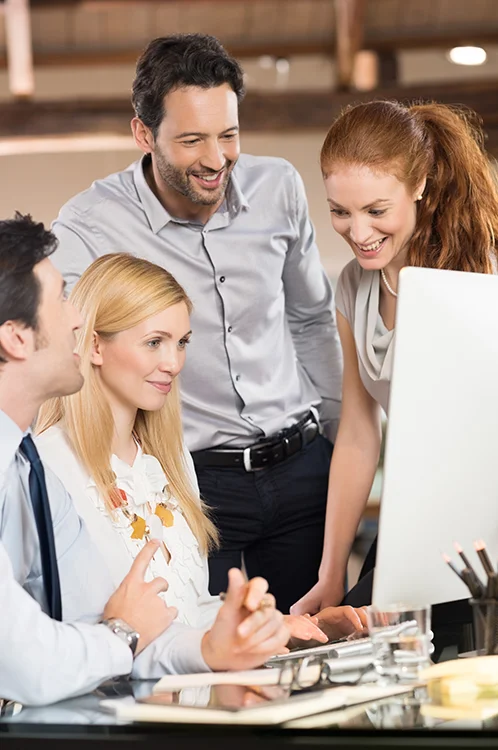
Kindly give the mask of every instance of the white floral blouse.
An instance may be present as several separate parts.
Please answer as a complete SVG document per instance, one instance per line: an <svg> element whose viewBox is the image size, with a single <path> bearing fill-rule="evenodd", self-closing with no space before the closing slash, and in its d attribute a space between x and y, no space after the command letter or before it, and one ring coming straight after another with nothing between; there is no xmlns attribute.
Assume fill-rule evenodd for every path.
<svg viewBox="0 0 498 750"><path fill-rule="evenodd" d="M167 479L158 460L154 457L143 453L140 446L132 467L114 455L111 459L111 466L116 475L116 485L126 496L126 510L119 509L110 514L94 483L76 458L62 429L55 425L36 439L42 458L59 477L70 493L78 511L106 562L117 587L129 570L134 559L147 540L143 532L146 523L149 538L161 538L167 550L159 549L147 571L146 581L160 576L168 580L169 588L162 595L169 606L175 606L178 610L177 621L196 628L211 627L221 604L218 597L209 596L207 558L200 553L197 541L183 515L178 503L169 491ZM163 504L171 513L168 520L174 522L166 527L154 512L159 504ZM185 457L191 481L197 487L191 456L186 452ZM137 535L132 523L136 514L139 519Z"/></svg>

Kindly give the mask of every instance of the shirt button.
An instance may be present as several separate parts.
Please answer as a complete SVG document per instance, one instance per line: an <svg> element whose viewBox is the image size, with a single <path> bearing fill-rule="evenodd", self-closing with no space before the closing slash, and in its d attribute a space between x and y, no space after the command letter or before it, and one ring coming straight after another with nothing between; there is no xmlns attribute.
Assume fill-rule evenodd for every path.
<svg viewBox="0 0 498 750"><path fill-rule="evenodd" d="M235 377L235 380L238 381L239 381L241 377L238 373Z"/></svg>
<svg viewBox="0 0 498 750"><path fill-rule="evenodd" d="M233 329L232 326L228 326L228 330L227 328L228 333L231 333Z"/></svg>
<svg viewBox="0 0 498 750"><path fill-rule="evenodd" d="M225 276L221 276L219 280L222 283L226 282L225 281Z"/></svg>

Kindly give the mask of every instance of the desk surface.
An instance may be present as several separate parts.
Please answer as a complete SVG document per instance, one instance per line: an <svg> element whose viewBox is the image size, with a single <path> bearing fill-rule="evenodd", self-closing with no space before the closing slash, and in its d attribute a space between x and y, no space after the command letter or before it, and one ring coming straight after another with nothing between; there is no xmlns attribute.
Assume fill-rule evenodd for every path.
<svg viewBox="0 0 498 750"><path fill-rule="evenodd" d="M319 728L198 726L174 724L143 724L119 723L110 715L99 711L99 702L103 698L149 693L153 683L136 683L121 681L105 686L92 694L49 706L23 709L13 716L0 718L0 749L51 747L56 750L74 745L74 750L99 747L122 744L127 748L145 747L149 750L160 747L164 750L187 750L191 748L211 750L254 750L256 742L259 750L303 749L330 746L336 748L367 747L398 748L463 748L498 747L498 717L452 721L444 721L425 716L419 696L412 694L389 699L327 715Z"/></svg>

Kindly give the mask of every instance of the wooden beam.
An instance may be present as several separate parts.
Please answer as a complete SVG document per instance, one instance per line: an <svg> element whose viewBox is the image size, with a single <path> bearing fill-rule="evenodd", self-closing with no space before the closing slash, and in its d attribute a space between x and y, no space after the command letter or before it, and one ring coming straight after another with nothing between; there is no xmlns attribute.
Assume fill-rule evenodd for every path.
<svg viewBox="0 0 498 750"><path fill-rule="evenodd" d="M381 54L392 54L395 50L425 48L448 48L471 41L480 44L498 44L498 30L474 34L464 31L455 31L448 35L428 36L406 36L402 35L395 37L386 36L364 37L363 49L377 51ZM53 52L33 52L33 60L35 68L48 67L92 67L110 65L134 65L143 50L139 47L121 50L95 48L87 51L77 51L72 50ZM335 55L335 42L308 39L283 42L266 41L253 44L241 42L224 44L229 52L238 59L252 59L268 55L275 57L290 58L295 56L322 55L329 57ZM0 53L0 69L7 69L7 58L5 54Z"/></svg>
<svg viewBox="0 0 498 750"><path fill-rule="evenodd" d="M9 89L13 96L19 98L30 97L34 92L34 80L31 27L29 0L5 0L4 5L6 49L6 62L8 70Z"/></svg>
<svg viewBox="0 0 498 750"><path fill-rule="evenodd" d="M241 127L243 131L267 131L280 132L317 130L323 132L328 128L341 109L348 104L376 99L398 99L402 101L425 100L435 100L443 103L463 105L476 111L483 119L488 138L487 147L491 153L498 156L498 80L490 81L485 80L448 85L385 88L372 92L341 93L335 92L321 92L249 93L241 106ZM34 102L3 102L0 111L0 138L48 136L64 136L81 134L130 135L130 121L133 114L129 101L99 99L87 101Z"/></svg>
<svg viewBox="0 0 498 750"><path fill-rule="evenodd" d="M112 65L135 65L139 56L143 51L142 47L122 50L102 50L96 49L89 51L37 52L35 49L33 58L35 68L47 67L51 68L80 67L90 67ZM291 43L279 43L267 42L262 44L252 45L241 43L224 45L230 54L239 59L252 59L269 55L276 58L289 58L294 56L319 55L331 56L330 44L324 42L318 43L307 41L300 42L296 41ZM0 52L0 69L8 67L6 55Z"/></svg>
<svg viewBox="0 0 498 750"><path fill-rule="evenodd" d="M362 45L364 32L365 0L334 0L336 27L335 43L337 75L337 90L346 91L352 87L355 58Z"/></svg>

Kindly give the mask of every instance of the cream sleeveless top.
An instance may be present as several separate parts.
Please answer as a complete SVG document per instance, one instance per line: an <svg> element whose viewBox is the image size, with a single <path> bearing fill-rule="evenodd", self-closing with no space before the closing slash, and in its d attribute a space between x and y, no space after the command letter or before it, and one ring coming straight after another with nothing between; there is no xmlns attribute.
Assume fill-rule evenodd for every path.
<svg viewBox="0 0 498 750"><path fill-rule="evenodd" d="M394 342L394 330L388 330L384 324L379 311L380 285L380 271L365 271L354 258L343 270L339 278L335 297L337 310L348 320L356 345L360 377L366 390L380 405L384 411L388 413Z"/></svg>

